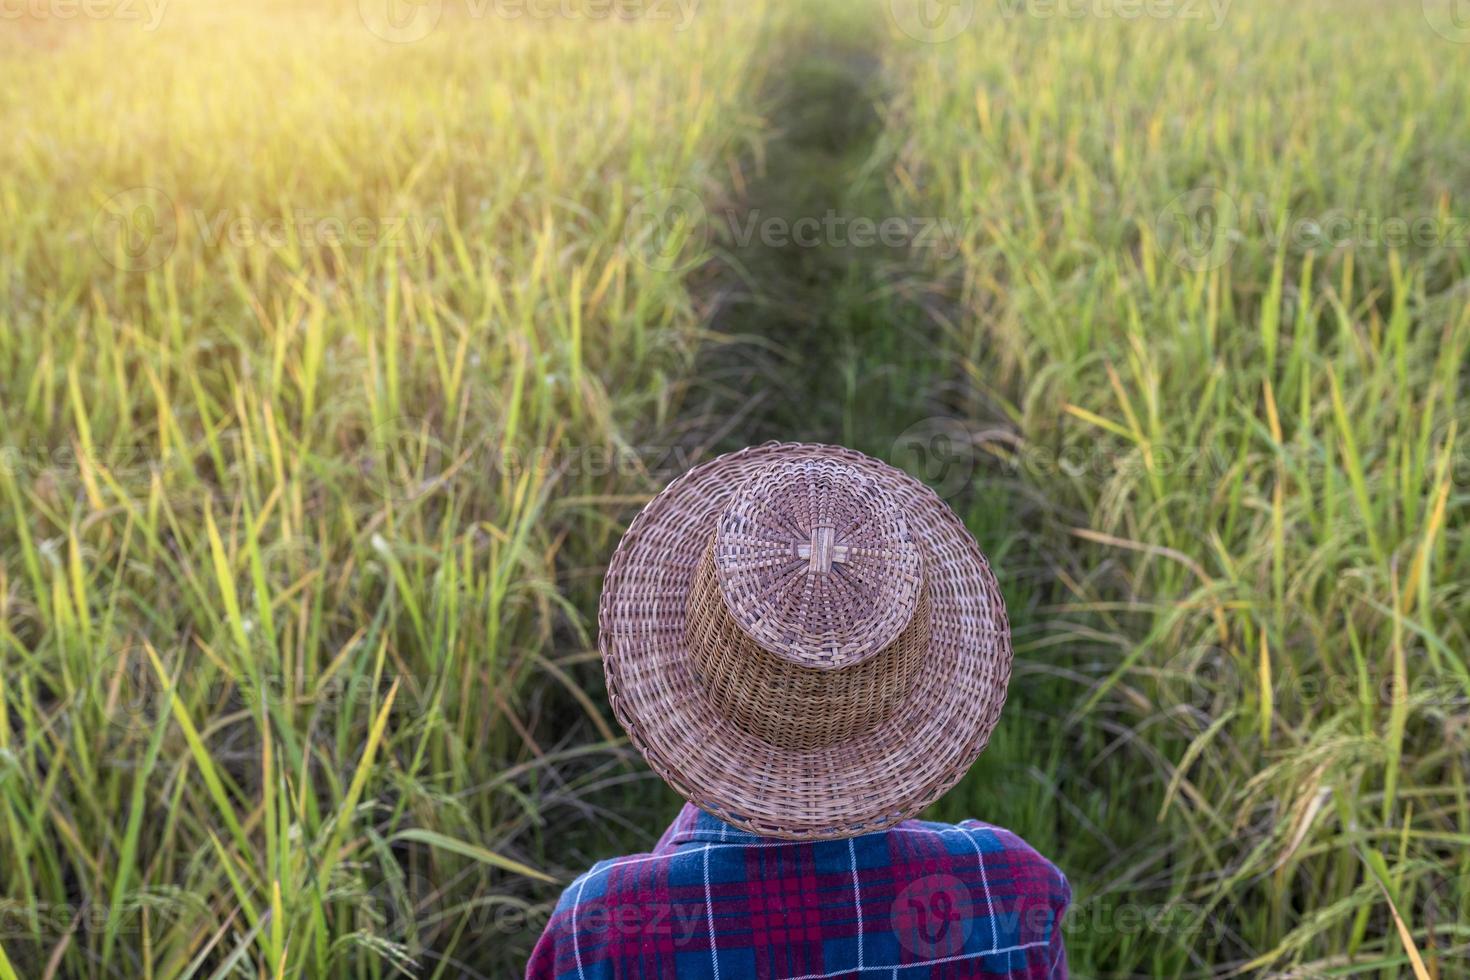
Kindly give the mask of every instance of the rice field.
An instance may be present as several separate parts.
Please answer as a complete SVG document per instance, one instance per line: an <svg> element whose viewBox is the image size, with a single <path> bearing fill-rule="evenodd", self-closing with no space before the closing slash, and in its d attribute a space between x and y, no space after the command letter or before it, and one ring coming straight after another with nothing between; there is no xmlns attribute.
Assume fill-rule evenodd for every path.
<svg viewBox="0 0 1470 980"><path fill-rule="evenodd" d="M1076 977L1470 976L1470 440L1470 37L1452 3L1220 0L1210 3L635 2L164 0L77 7L47 0L0 26L0 765L0 977L517 977L560 887L596 859L649 847L678 805L624 741L606 705L591 617L603 568L626 521L658 486L711 452L777 437L841 442L909 467L950 499L992 559L1010 606L1018 663L1005 716L985 757L931 815L1005 823L1059 863L1077 892L1066 940Z"/></svg>
<svg viewBox="0 0 1470 980"><path fill-rule="evenodd" d="M760 132L753 105L760 6L705 7L698 22L516 21L453 11L414 43L384 41L353 5L173 6L156 32L123 21L5 27L0 194L0 339L6 464L0 468L0 760L2 976L510 976L546 886L612 843L618 822L589 821L588 792L627 769L600 696L585 614L619 527L609 517L622 496L649 492L643 448L678 406L701 325L695 295L634 219L637 202L663 188L710 184L723 154Z"/></svg>
<svg viewBox="0 0 1470 980"><path fill-rule="evenodd" d="M946 812L984 808L1001 787L1034 784L998 807L1012 823L1043 825L1042 841L1082 883L1072 955L1100 973L1121 967L1136 974L1466 975L1469 802L1466 793L1470 535L1467 531L1467 352L1470 348L1470 239L1467 220L1470 60L1412 5L1312 2L1288 7L1236 2L1217 26L1207 19L988 17L946 44L909 45L898 52L892 170L905 208L975 217L954 258L930 264L943 296L934 334L959 368L951 412L1003 432L981 446L1020 528L1007 573L1027 583L1023 653L1029 678L1010 708L1016 727L988 776ZM1143 928L1119 928L1129 905L1152 910Z"/></svg>

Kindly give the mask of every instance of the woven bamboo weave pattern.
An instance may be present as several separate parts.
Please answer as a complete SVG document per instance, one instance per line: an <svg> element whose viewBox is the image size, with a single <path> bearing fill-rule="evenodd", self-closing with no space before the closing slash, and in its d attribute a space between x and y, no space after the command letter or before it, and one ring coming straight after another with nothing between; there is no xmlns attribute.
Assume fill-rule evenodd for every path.
<svg viewBox="0 0 1470 980"><path fill-rule="evenodd" d="M719 520L714 551L721 589L735 621L746 634L778 657L809 666L837 668L854 664L890 644L913 616L921 579L921 550L910 537L898 500L884 487L855 468L830 458L775 464L746 483Z"/></svg>
<svg viewBox="0 0 1470 980"><path fill-rule="evenodd" d="M796 664L761 647L732 619L715 577L712 547L697 570L690 598L686 632L696 674L714 708L753 735L781 748L800 749L830 745L875 726L892 715L904 700L929 647L930 609L926 593L921 592L919 605L906 628L891 644L855 665L841 670L822 670Z"/></svg>
<svg viewBox="0 0 1470 980"><path fill-rule="evenodd" d="M720 457L691 470L647 504L621 540L607 572L599 614L599 639L613 711L651 767L687 799L721 819L763 836L794 838L842 837L878 830L917 813L954 784L984 748L1003 706L1011 663L1009 629L995 579L974 540L946 504L922 483L878 460L835 446L772 443Z"/></svg>

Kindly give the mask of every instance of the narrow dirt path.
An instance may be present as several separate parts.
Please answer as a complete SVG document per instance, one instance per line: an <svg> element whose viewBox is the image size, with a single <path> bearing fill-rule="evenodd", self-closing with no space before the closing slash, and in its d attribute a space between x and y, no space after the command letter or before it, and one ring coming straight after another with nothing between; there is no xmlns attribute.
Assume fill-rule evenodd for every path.
<svg viewBox="0 0 1470 980"><path fill-rule="evenodd" d="M904 281L917 273L909 258L914 237L923 231L911 217L897 213L887 193L878 105L883 95L879 39L863 24L837 33L813 30L782 38L770 88L772 135L762 159L746 161L733 182L731 199L708 203L709 228L721 254L712 282L717 295L712 323L716 337L700 360L691 413L720 422L716 448L725 450L773 439L838 442L891 459L896 439L931 412L922 385L940 372L921 312L905 296Z"/></svg>
<svg viewBox="0 0 1470 980"><path fill-rule="evenodd" d="M982 818L1019 829L1047 853L1061 853L1060 783L1079 795L1096 792L1069 764L1078 739L1058 723L1075 701L1075 687L1026 653L1029 645L1046 643L1048 597L1057 597L1056 558L1041 543L1055 538L1042 530L1055 517L1028 495L1024 481L984 446L1012 448L1013 429L986 393L945 356L940 330L957 314L953 284L936 280L935 248L947 248L970 215L918 215L903 210L889 194L901 125L880 115L892 96L884 74L885 26L851 17L837 33L819 17L781 39L773 56L770 94L773 135L763 157L737 172L730 201L708 202L710 228L721 254L712 278L716 296L712 339L698 365L687 415L705 420L714 450L730 450L771 439L834 442L870 453L921 477L948 501L976 537L1001 576L1017 653L1004 721L974 771L935 808L942 819Z"/></svg>

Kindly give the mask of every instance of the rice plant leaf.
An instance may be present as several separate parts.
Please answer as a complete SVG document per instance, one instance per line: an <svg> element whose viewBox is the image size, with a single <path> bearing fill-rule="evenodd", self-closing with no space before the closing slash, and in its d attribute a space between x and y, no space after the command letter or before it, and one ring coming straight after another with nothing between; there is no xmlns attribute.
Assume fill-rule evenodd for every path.
<svg viewBox="0 0 1470 980"><path fill-rule="evenodd" d="M1399 939L1409 959L1416 980L1431 980L1431 976L1413 939L1412 932L1400 913L1397 904L1389 886L1390 875L1384 858L1377 851L1365 850L1360 852L1365 860L1390 912Z"/></svg>
<svg viewBox="0 0 1470 980"><path fill-rule="evenodd" d="M213 758L189 715L186 707L178 695L174 679L170 678L153 645L144 639L144 647L161 685L166 690L172 715L183 733L191 755L204 781L209 794L241 853L250 853L252 849Z"/></svg>
<svg viewBox="0 0 1470 980"><path fill-rule="evenodd" d="M19 980L18 976L5 952L3 942L0 942L0 980Z"/></svg>
<svg viewBox="0 0 1470 980"><path fill-rule="evenodd" d="M1384 561L1385 553L1378 535L1376 513L1368 487L1362 459L1353 430L1352 419L1345 404L1335 370L1329 365L1328 374L1332 404L1350 485L1366 532L1370 549L1376 560Z"/></svg>
<svg viewBox="0 0 1470 980"><path fill-rule="evenodd" d="M400 832L392 837L392 841L412 841L448 851L515 874L552 884L556 883L557 879L529 866L495 853L487 849L427 829L411 828Z"/></svg>
<svg viewBox="0 0 1470 980"><path fill-rule="evenodd" d="M1260 632L1258 676L1260 695L1260 735L1263 745L1270 745L1274 706L1274 693L1270 652L1266 629L1262 628Z"/></svg>

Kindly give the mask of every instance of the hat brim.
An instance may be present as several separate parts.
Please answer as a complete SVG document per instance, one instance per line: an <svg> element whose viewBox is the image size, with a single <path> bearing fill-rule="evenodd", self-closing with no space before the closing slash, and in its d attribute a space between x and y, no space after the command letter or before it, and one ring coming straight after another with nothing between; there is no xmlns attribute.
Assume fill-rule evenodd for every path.
<svg viewBox="0 0 1470 980"><path fill-rule="evenodd" d="M1003 708L1013 655L1005 608L994 576L971 534L944 501L912 476L870 457L837 446L771 443L722 456L692 469L653 499L635 519L617 547L606 576L599 609L599 639L611 707L648 764L682 796L723 821L762 836L792 839L845 837L880 830L918 813L955 785L986 746ZM907 505L905 520L924 551L924 572L930 599L930 645L914 685L892 715L873 729L833 745L808 749L780 748L747 732L710 703L697 679L685 637L686 605L696 570L722 512L747 477L776 461L834 457L888 484Z"/></svg>

